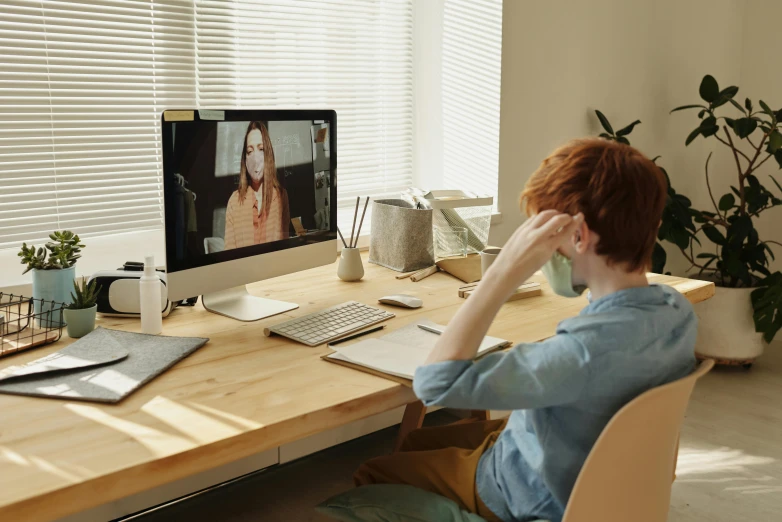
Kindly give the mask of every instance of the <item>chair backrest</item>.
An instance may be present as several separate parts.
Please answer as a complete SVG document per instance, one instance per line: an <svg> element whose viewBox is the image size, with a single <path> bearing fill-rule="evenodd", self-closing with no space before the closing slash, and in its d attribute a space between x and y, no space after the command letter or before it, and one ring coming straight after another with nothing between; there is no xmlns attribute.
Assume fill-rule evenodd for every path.
<svg viewBox="0 0 782 522"><path fill-rule="evenodd" d="M567 506L563 522L666 522L668 514L672 482L678 449L678 436L688 402L696 381L713 367L714 361L706 360L692 373L684 378L650 390L637 397L618 411L604 429L590 453L579 475Z"/></svg>

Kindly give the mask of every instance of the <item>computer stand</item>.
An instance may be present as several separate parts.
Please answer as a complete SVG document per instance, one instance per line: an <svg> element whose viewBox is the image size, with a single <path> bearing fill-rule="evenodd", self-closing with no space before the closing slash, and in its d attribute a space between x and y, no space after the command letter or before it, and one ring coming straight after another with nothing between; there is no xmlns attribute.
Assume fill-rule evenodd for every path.
<svg viewBox="0 0 782 522"><path fill-rule="evenodd" d="M250 294L244 285L233 288L202 295L202 302L205 309L214 313L242 321L255 321L298 308L298 304L257 297Z"/></svg>

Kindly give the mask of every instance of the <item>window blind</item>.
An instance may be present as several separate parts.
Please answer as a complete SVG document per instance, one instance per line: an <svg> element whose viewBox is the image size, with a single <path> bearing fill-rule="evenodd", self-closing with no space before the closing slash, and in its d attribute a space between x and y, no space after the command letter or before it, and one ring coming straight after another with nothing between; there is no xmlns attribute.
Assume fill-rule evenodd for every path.
<svg viewBox="0 0 782 522"><path fill-rule="evenodd" d="M338 112L339 196L340 219L351 218L356 195L380 197L397 194L412 184L412 0L345 1L245 1L105 0L98 2L12 0L4 3L0 26L0 249L17 247L21 242L42 241L53 229L72 229L86 237L162 227L162 198L159 115L165 108L332 108Z"/></svg>
<svg viewBox="0 0 782 522"><path fill-rule="evenodd" d="M159 125L160 110L172 106L193 106L195 101L193 6L186 2L154 0L78 2L12 0L4 3L0 26L0 249L16 247L23 241L41 241L54 229L71 229L86 237L162 227L162 197Z"/></svg>
<svg viewBox="0 0 782 522"><path fill-rule="evenodd" d="M495 209L498 190L498 172L502 25L502 0L443 0L442 71L443 165L444 186L495 196Z"/></svg>
<svg viewBox="0 0 782 522"><path fill-rule="evenodd" d="M340 1L304 0L263 0L240 2L201 0L196 3L196 47L198 102L202 108L315 109L335 109L338 116L338 198L339 222L343 232L349 230L356 196L395 196L412 184L413 113L412 0ZM368 231L369 212L363 230Z"/></svg>

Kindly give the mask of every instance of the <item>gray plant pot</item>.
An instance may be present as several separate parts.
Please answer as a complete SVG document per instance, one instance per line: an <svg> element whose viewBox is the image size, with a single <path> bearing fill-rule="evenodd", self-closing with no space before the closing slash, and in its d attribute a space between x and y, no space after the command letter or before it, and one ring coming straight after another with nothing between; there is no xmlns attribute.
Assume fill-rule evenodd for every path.
<svg viewBox="0 0 782 522"><path fill-rule="evenodd" d="M97 306L95 305L90 308L84 309L64 309L64 316L67 325L67 333L72 338L79 338L84 336L93 331L95 327Z"/></svg>

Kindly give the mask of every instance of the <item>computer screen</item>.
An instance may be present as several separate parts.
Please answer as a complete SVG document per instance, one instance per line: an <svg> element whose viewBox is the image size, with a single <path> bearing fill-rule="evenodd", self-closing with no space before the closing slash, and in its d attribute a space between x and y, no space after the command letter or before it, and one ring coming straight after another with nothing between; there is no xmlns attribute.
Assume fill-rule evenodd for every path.
<svg viewBox="0 0 782 522"><path fill-rule="evenodd" d="M334 111L167 111L162 117L167 248L167 270L171 272L336 239L336 117Z"/></svg>

